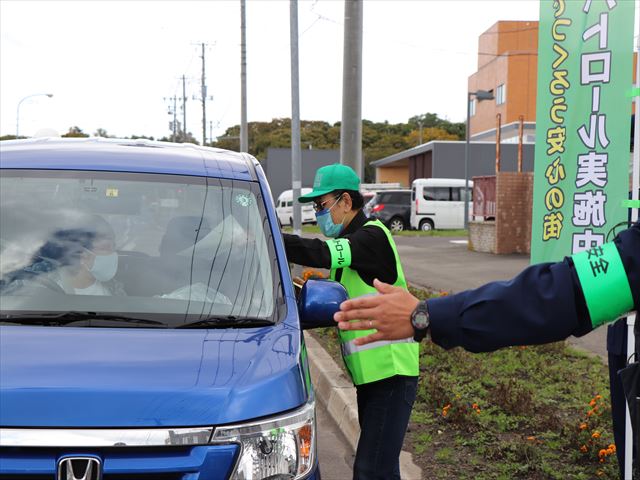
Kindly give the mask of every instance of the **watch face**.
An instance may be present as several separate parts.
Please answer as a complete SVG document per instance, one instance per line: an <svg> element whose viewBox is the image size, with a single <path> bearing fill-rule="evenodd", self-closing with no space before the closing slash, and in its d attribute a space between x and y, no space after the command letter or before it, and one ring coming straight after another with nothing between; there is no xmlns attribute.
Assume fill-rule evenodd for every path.
<svg viewBox="0 0 640 480"><path fill-rule="evenodd" d="M415 328L420 329L424 329L428 327L429 323L429 319L428 315L424 312L417 312L414 317L413 320L413 324Z"/></svg>

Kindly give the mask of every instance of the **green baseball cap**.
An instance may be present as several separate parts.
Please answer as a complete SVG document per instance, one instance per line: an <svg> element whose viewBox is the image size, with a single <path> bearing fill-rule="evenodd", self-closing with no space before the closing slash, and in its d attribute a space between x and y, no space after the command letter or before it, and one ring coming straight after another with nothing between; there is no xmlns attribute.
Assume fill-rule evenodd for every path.
<svg viewBox="0 0 640 480"><path fill-rule="evenodd" d="M312 192L301 196L297 199L301 203L306 203L314 201L317 198L337 190L348 190L359 191L360 185L360 180L354 170L348 166L336 163L331 165L325 166L318 169L315 176Z"/></svg>

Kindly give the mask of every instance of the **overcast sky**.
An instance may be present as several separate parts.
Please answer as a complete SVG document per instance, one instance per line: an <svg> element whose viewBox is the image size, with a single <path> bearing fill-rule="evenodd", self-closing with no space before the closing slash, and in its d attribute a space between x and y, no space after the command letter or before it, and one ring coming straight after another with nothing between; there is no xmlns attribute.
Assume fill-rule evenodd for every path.
<svg viewBox="0 0 640 480"><path fill-rule="evenodd" d="M201 104L191 98L200 95L201 43L205 41L206 83L212 100L207 103L207 136L211 119L215 137L240 120L240 0L182 1L36 1L0 0L0 135L15 134L18 102L30 94L53 93L53 99L42 96L26 99L20 106L20 135L32 135L38 128L51 127L64 134L73 124L92 134L100 127L115 136L148 135L158 138L170 134L167 98L182 95L181 75L187 76L187 128L201 141ZM478 36L499 20L539 20L539 1L369 0L364 3L363 118L375 121L404 122L415 114L433 112L452 121L465 121L466 78L476 70ZM305 0L299 2L301 118L305 120L324 120L332 123L341 120L342 59L344 4L341 0ZM289 1L247 0L248 121L262 121L291 116Z"/></svg>

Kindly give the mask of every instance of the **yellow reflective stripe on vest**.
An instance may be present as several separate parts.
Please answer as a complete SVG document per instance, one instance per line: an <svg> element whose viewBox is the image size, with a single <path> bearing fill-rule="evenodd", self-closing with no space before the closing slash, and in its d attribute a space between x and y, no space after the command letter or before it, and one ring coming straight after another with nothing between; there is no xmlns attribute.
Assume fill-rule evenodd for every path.
<svg viewBox="0 0 640 480"><path fill-rule="evenodd" d="M354 340L350 341L341 344L342 354L345 356L360 352L377 348L392 344L411 343L415 343L415 340L411 337L406 338L398 340L388 341L383 340L363 345L356 345Z"/></svg>

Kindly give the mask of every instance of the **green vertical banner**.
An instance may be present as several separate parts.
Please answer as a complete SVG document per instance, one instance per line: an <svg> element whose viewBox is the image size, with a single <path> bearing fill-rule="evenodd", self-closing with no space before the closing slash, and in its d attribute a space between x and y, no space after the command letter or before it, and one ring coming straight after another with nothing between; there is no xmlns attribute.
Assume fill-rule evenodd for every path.
<svg viewBox="0 0 640 480"><path fill-rule="evenodd" d="M539 31L537 108L531 255L531 263L560 260L565 256L603 244L610 228L628 217L623 203L629 194L631 100L627 94L632 85L633 25L635 2L624 0L541 0Z"/></svg>

